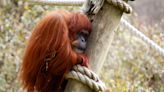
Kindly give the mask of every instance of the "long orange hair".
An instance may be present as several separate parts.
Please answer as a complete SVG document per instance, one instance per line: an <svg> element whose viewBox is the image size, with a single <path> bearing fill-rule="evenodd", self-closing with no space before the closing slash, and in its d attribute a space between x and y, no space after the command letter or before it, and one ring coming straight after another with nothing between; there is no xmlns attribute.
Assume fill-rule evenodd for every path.
<svg viewBox="0 0 164 92"><path fill-rule="evenodd" d="M85 57L84 56L77 53L72 49L71 43L75 38L77 33L81 31L83 29L88 30L90 33L91 29L91 24L87 17L83 14L77 13L72 13L65 11L61 10L59 11L55 11L50 13L41 20L36 26L33 31L28 43L24 56L20 75L24 88L29 92L34 92L35 90L39 92L55 92L59 91L64 78L64 76L72 67L74 65L78 63L79 58L82 58L83 61L87 61ZM47 64L46 60L47 59L52 58L48 62Z"/></svg>

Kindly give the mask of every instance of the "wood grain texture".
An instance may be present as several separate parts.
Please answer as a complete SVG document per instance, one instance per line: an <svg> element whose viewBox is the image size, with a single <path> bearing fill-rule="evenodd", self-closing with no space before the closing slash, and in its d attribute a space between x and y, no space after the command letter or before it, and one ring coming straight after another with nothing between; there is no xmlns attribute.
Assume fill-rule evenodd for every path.
<svg viewBox="0 0 164 92"><path fill-rule="evenodd" d="M104 2L103 8L96 16L95 14L95 18L92 24L93 24L93 31L89 39L88 46L86 52L87 56L88 55L92 71L93 71L98 74L99 74L106 58L107 54L110 49L110 46L113 39L114 34L114 30L116 30L121 18L122 14L122 12L118 9L117 8L110 5L106 2ZM69 81L65 90L65 92L94 92L91 89L77 81L73 80L69 80Z"/></svg>

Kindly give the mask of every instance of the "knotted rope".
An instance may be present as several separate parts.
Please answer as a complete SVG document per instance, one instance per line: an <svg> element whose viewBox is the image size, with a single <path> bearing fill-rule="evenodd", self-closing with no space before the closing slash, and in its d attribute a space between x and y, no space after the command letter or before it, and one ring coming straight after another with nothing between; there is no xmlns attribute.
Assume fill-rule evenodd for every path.
<svg viewBox="0 0 164 92"><path fill-rule="evenodd" d="M68 6L72 6L70 5L75 6L80 6L84 4L86 2L88 2L88 0L30 0L31 3L41 4L52 5L57 5ZM132 11L132 10L131 6L126 3L125 1L121 0L107 0L108 3L119 8L120 10L126 13L131 13ZM91 1L96 5L96 9L99 9L97 10L95 11L97 12L102 6L101 2L105 2L102 0L89 0ZM89 7L84 7L87 8Z"/></svg>
<svg viewBox="0 0 164 92"><path fill-rule="evenodd" d="M131 14L132 10L131 6L124 1L122 0L107 0L107 2L111 4L116 7L117 7L122 11L129 14L130 12Z"/></svg>
<svg viewBox="0 0 164 92"><path fill-rule="evenodd" d="M72 68L74 69L68 73L65 77L67 79L74 79L79 81L86 85L95 91L104 91L106 88L105 84L104 84L96 74L87 68L83 66L79 65L76 65Z"/></svg>

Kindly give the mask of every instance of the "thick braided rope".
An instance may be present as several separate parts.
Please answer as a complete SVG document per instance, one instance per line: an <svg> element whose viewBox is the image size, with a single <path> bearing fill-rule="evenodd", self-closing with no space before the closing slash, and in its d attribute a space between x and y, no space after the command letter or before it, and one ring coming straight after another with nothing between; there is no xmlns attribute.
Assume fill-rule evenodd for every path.
<svg viewBox="0 0 164 92"><path fill-rule="evenodd" d="M107 2L117 7L123 11L123 12L127 13L131 13L132 11L132 10L131 6L126 3L125 1L121 0L107 0Z"/></svg>
<svg viewBox="0 0 164 92"><path fill-rule="evenodd" d="M144 41L149 45L150 45L150 47L154 49L160 53L160 55L164 56L164 49L163 49L157 44L146 36L137 29L132 25L125 20L126 19L121 19L121 25L125 26L126 27L134 34L140 38Z"/></svg>
<svg viewBox="0 0 164 92"><path fill-rule="evenodd" d="M79 65L77 65L73 67L73 70L77 72L79 72L87 76L91 79L97 82L98 81L100 80L98 76L96 75L98 74L96 74L87 68L83 66Z"/></svg>
<svg viewBox="0 0 164 92"><path fill-rule="evenodd" d="M42 4L52 5L56 5L69 6L74 5L75 6L79 6L83 5L83 3L87 0L30 0L31 3Z"/></svg>
<svg viewBox="0 0 164 92"><path fill-rule="evenodd" d="M96 91L104 91L106 88L104 83L103 85L103 83L95 73L94 73L90 70L83 66L77 65L73 67L73 70L66 75L66 79L74 79L79 81L88 86L92 89Z"/></svg>
<svg viewBox="0 0 164 92"><path fill-rule="evenodd" d="M79 5L79 6L84 4L87 0L30 0L30 2L38 4L42 4L55 5L70 5L68 6L75 5ZM121 0L107 0L108 2L109 3L117 7L123 11L123 12L127 13L131 13L132 11L132 10L131 6L126 3L125 1ZM96 0L92 0L94 1Z"/></svg>

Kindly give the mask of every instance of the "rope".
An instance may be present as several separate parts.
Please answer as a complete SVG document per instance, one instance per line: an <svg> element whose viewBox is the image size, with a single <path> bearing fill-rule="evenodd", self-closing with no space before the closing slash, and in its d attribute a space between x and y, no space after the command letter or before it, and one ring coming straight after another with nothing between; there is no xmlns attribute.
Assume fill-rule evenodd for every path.
<svg viewBox="0 0 164 92"><path fill-rule="evenodd" d="M86 2L88 2L88 0L30 0L31 3L41 4L56 5L63 5L67 6L65 5L72 6L70 5L76 6L80 6L84 4ZM117 7L121 10L126 13L131 13L132 11L132 10L131 6L126 3L125 1L121 0L107 0L108 3L113 5ZM96 6L93 11L94 12L98 12L102 6L102 4L100 4L104 1L102 0L91 0L94 4Z"/></svg>
<svg viewBox="0 0 164 92"><path fill-rule="evenodd" d="M79 6L83 5L83 3L87 0L30 0L29 2L36 4L43 4L52 5L56 5L69 6L73 5L74 6Z"/></svg>
<svg viewBox="0 0 164 92"><path fill-rule="evenodd" d="M66 79L74 79L79 81L86 85L92 89L96 91L104 91L106 89L105 85L99 78L96 74L87 68L83 66L79 65L77 65L73 67L73 70L66 75Z"/></svg>
<svg viewBox="0 0 164 92"><path fill-rule="evenodd" d="M130 12L131 14L132 10L131 6L126 3L125 1L121 0L107 0L107 2L115 6L116 7L117 7L124 12L129 14Z"/></svg>
<svg viewBox="0 0 164 92"><path fill-rule="evenodd" d="M98 76L96 75L98 74L96 74L87 68L85 67L80 66L82 65L77 65L73 67L74 70L81 73L86 75L91 79L96 80L94 81L99 81L100 80Z"/></svg>
<svg viewBox="0 0 164 92"><path fill-rule="evenodd" d="M144 41L149 45L150 45L150 47L154 49L158 52L159 52L160 55L164 56L164 49L163 49L157 44L149 38L142 33L132 25L125 20L126 19L121 19L121 25L125 26L126 27L133 33Z"/></svg>

